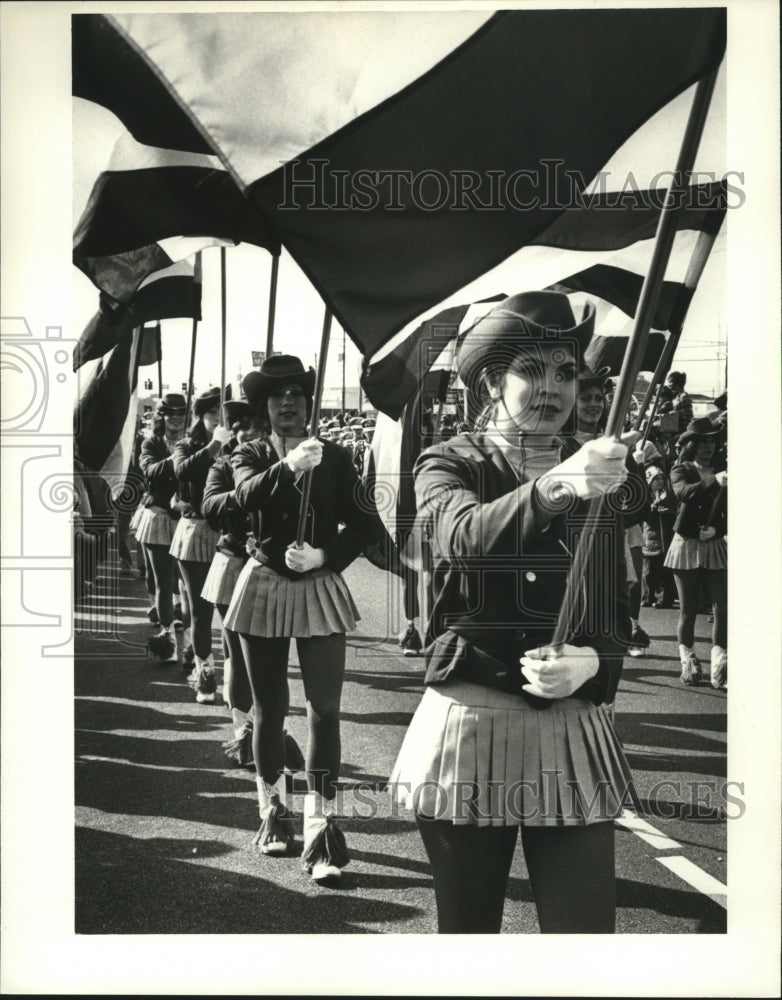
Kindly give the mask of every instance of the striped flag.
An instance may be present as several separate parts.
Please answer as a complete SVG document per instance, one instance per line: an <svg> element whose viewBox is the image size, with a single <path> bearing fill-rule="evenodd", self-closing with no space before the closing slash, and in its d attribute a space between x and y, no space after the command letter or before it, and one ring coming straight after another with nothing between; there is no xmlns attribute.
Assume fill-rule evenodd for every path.
<svg viewBox="0 0 782 1000"><path fill-rule="evenodd" d="M75 372L85 363L103 356L125 337L130 337L134 327L153 321L182 317L201 319L202 274L200 255L196 254L195 267L185 260L152 274L144 280L132 300L126 306L115 302L102 292L99 298L99 310L84 330L74 350L73 367Z"/></svg>
<svg viewBox="0 0 782 1000"><path fill-rule="evenodd" d="M363 354L368 357L409 324L416 324L452 295L471 302L470 283L512 257L551 227L617 149L643 122L720 62L725 44L725 10L710 8L660 9L601 9L401 13L397 12L166 14L75 15L73 19L74 94L104 105L119 117L138 143L216 157L276 232Z"/></svg>

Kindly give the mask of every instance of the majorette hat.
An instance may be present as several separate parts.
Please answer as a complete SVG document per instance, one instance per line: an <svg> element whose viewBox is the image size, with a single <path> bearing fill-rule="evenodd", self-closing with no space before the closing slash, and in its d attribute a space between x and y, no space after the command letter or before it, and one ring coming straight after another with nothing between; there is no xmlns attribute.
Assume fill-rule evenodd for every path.
<svg viewBox="0 0 782 1000"><path fill-rule="evenodd" d="M184 396L178 393L165 393L158 403L156 409L157 415L166 416L184 414L188 405Z"/></svg>
<svg viewBox="0 0 782 1000"><path fill-rule="evenodd" d="M252 417L254 412L249 403L245 400L228 400L223 405L223 409L228 427L232 426L235 422L244 418L248 418Z"/></svg>
<svg viewBox="0 0 782 1000"><path fill-rule="evenodd" d="M459 377L473 393L477 388L481 372L490 367L509 368L521 349L532 344L551 344L559 340L572 343L579 363L593 335L595 319L595 307L591 302L586 303L581 321L576 321L569 299L563 293L546 291L534 291L516 294L502 301L467 332L459 348L456 362Z"/></svg>
<svg viewBox="0 0 782 1000"><path fill-rule="evenodd" d="M221 393L219 387L211 387L199 395L193 402L194 415L199 418L209 411L219 406Z"/></svg>
<svg viewBox="0 0 782 1000"><path fill-rule="evenodd" d="M311 399L314 391L315 373L313 368L305 370L300 358L290 355L275 355L263 361L260 370L251 372L243 379L242 388L249 404L255 409L260 400L269 396L274 388L287 383L297 383Z"/></svg>
<svg viewBox="0 0 782 1000"><path fill-rule="evenodd" d="M578 375L579 390L594 386L598 386L604 389L608 377L611 371L610 366L605 366L595 371L586 366Z"/></svg>
<svg viewBox="0 0 782 1000"><path fill-rule="evenodd" d="M693 420L679 437L678 442L680 446L691 440L703 438L710 438L717 437L721 432L721 428L715 427L711 420L707 417L701 417Z"/></svg>

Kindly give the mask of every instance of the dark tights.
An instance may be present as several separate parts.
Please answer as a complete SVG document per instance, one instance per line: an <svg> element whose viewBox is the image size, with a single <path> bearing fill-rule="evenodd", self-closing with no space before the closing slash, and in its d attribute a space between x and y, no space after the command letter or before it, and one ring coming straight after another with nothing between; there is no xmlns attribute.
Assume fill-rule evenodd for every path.
<svg viewBox="0 0 782 1000"><path fill-rule="evenodd" d="M636 581L628 584L628 608L631 619L637 621L640 613L642 589L642 576L643 560L642 547L638 546L634 546L629 549L634 570L636 577Z"/></svg>
<svg viewBox="0 0 782 1000"><path fill-rule="evenodd" d="M211 563L179 560L178 562L190 610L192 643L195 655L202 659L206 659L212 651L212 624L214 605L200 597Z"/></svg>
<svg viewBox="0 0 782 1000"><path fill-rule="evenodd" d="M329 636L296 639L298 653L307 706L308 738L305 762L309 789L320 792L328 801L335 797L341 757L340 722L340 704L345 665L345 635L340 633ZM264 638L241 633L240 639L252 691L255 716L253 735L253 751L256 770L269 784L275 782L284 767L284 750L283 729L289 706L289 693L287 675L290 638Z"/></svg>
<svg viewBox="0 0 782 1000"><path fill-rule="evenodd" d="M242 649L239 634L226 628L223 623L222 632L224 655L231 660L231 671L229 683L228 700L231 706L246 714L252 709L253 701L251 687ZM222 623L229 608L227 604L215 604Z"/></svg>
<svg viewBox="0 0 782 1000"><path fill-rule="evenodd" d="M168 545L156 544L145 544L145 551L148 556L154 578L155 606L160 624L166 628L171 625L173 618L173 590L176 573L176 561L170 556Z"/></svg>
<svg viewBox="0 0 782 1000"><path fill-rule="evenodd" d="M616 901L613 822L602 822L581 827L522 827L522 844L541 933L614 933ZM416 820L432 868L438 916L438 933L500 933L508 879L517 837L518 827L476 827L416 816Z"/></svg>
<svg viewBox="0 0 782 1000"><path fill-rule="evenodd" d="M677 630L678 642L682 645L692 648L694 641L694 630L696 617L699 609L701 588L702 584L712 604L714 620L712 630L712 644L727 649L727 570L713 570L695 569L693 570L673 570L674 577L679 597L680 606Z"/></svg>

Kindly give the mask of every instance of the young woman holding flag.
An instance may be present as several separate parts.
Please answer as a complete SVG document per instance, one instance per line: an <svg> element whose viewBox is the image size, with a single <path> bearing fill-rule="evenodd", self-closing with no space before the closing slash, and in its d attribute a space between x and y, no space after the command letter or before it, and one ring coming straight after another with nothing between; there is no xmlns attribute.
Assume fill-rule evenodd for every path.
<svg viewBox="0 0 782 1000"><path fill-rule="evenodd" d="M602 573L588 575L578 589L572 630L562 646L550 647L586 502L625 482L627 446L607 437L587 441L563 462L561 433L572 433L581 358L594 329L594 307L577 323L566 295L535 291L507 298L468 332L459 348L458 373L479 406L488 401L491 414L482 432L460 434L422 453L414 468L418 513L432 540L433 606L427 634L425 695L411 723L389 783L393 794L412 808L432 867L440 933L496 933L500 930L508 877L519 829L542 933L613 932L615 923L614 818L620 814L628 794L634 796L628 765L603 704L612 703L621 672L627 604L624 548L620 516L607 497L608 518L596 540Z"/></svg>

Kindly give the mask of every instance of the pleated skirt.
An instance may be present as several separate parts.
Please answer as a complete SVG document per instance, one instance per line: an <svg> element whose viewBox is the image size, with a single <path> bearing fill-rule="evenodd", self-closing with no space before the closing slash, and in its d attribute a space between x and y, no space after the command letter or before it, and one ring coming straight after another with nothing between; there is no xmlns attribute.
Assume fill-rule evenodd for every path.
<svg viewBox="0 0 782 1000"><path fill-rule="evenodd" d="M285 577L251 557L239 576L224 623L225 627L237 632L262 637L289 637L306 638L354 631L360 616L348 588L340 574L324 568L298 579Z"/></svg>
<svg viewBox="0 0 782 1000"><path fill-rule="evenodd" d="M218 551L214 556L201 593L202 598L214 604L225 605L230 604L238 579L248 558L228 554Z"/></svg>
<svg viewBox="0 0 782 1000"><path fill-rule="evenodd" d="M685 538L674 532L674 536L664 561L665 566L674 570L692 570L696 569L713 570L726 570L728 565L727 558L727 542L725 538L716 538L703 542L696 539Z"/></svg>
<svg viewBox="0 0 782 1000"><path fill-rule="evenodd" d="M136 540L140 543L151 545L161 545L170 546L174 537L177 526L177 522L170 512L160 507L151 506L143 509L136 530Z"/></svg>
<svg viewBox="0 0 782 1000"><path fill-rule="evenodd" d="M145 508L141 503L136 509L131 519L129 526L129 531L136 531L139 526Z"/></svg>
<svg viewBox="0 0 782 1000"><path fill-rule="evenodd" d="M628 763L606 711L585 699L571 698L554 701L550 708L538 711L521 697L459 680L445 685L428 687L414 715L388 783L393 799L422 816L481 826L581 826L615 819L626 806L640 807Z"/></svg>
<svg viewBox="0 0 782 1000"><path fill-rule="evenodd" d="M205 519L182 517L178 523L171 544L171 555L178 560L211 563L214 557L219 536L218 532L211 528Z"/></svg>

